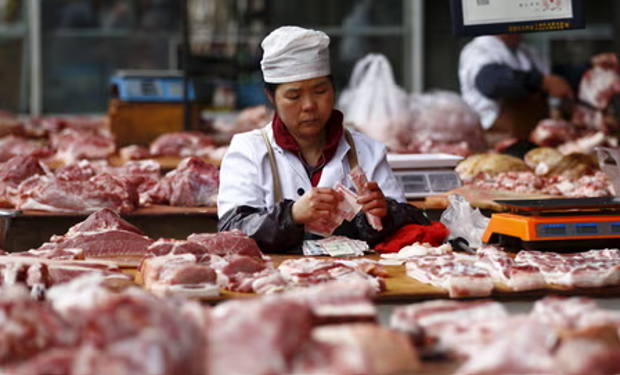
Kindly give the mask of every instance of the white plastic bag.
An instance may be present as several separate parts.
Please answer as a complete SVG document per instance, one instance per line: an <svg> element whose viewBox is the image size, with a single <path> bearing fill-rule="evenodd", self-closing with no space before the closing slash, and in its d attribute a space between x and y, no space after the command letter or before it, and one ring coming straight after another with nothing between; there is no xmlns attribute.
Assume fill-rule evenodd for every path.
<svg viewBox="0 0 620 375"><path fill-rule="evenodd" d="M408 107L408 94L400 87L395 82L391 65L385 56L381 54L369 54L357 62L353 70L348 86L344 89L339 98L338 107L344 114L345 123L353 125L356 129L372 138L385 144L390 149L398 148L399 142L398 135L405 128L409 126L410 120L410 113Z"/></svg>
<svg viewBox="0 0 620 375"><path fill-rule="evenodd" d="M603 173L607 176L613 187L613 192L616 197L620 195L620 148L597 147L596 149L599 165Z"/></svg>
<svg viewBox="0 0 620 375"><path fill-rule="evenodd" d="M482 244L482 237L490 219L483 215L478 208L474 209L470 206L469 202L460 194L451 194L448 198L450 203L448 208L441 214L440 222L450 230L449 239L462 238L466 240L471 248L479 248Z"/></svg>

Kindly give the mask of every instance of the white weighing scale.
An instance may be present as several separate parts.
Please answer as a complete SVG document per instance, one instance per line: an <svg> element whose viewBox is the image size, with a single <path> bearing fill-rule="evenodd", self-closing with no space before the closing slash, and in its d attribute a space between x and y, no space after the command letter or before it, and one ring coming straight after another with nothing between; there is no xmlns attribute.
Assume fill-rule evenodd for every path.
<svg viewBox="0 0 620 375"><path fill-rule="evenodd" d="M462 183L457 172L454 170L456 166L464 157L454 155L437 153L438 154L387 154L387 160L394 172L395 176L403 188L406 198L421 198L436 194L444 193L453 189L460 187Z"/></svg>

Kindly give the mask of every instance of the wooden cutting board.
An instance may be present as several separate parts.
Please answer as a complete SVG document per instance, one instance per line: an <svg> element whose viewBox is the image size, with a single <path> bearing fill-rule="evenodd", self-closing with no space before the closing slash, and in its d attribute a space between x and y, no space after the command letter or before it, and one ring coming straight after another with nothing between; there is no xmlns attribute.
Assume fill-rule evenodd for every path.
<svg viewBox="0 0 620 375"><path fill-rule="evenodd" d="M505 191L494 191L482 190L466 185L441 194L434 195L426 197L424 203L424 208L435 209L446 209L449 205L448 197L453 194L460 194L469 202L471 207L496 211L506 211L507 208L493 201L500 199L553 199L562 197L544 194L522 194Z"/></svg>
<svg viewBox="0 0 620 375"><path fill-rule="evenodd" d="M389 274L385 279L387 290L376 295L374 299L377 304L405 304L438 299L450 299L448 293L443 289L419 281L408 276L404 265L398 266L385 266ZM554 285L548 285L542 289L518 292L512 291L503 285L497 284L491 295L483 298L490 298L503 301L528 300L536 300L549 295L558 295L571 296L580 295L607 298L620 296L620 286L615 286L595 288L567 288ZM217 303L229 299L244 298L256 296L252 293L239 293L222 290L220 296L201 299L204 303ZM283 260L301 257L295 255L270 255L276 268ZM366 258L374 260L381 259L379 254L366 255ZM136 277L136 282L140 283L139 273Z"/></svg>

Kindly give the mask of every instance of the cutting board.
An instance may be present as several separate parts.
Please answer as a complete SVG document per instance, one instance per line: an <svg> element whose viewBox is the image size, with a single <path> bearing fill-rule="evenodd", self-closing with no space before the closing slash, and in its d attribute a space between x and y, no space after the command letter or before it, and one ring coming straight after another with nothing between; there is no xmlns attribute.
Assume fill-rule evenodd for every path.
<svg viewBox="0 0 620 375"><path fill-rule="evenodd" d="M446 209L449 205L448 197L453 194L460 194L469 202L471 207L496 211L506 211L507 208L493 201L499 199L553 199L562 197L544 194L523 194L505 191L496 191L482 190L466 185L441 194L434 195L426 197L424 203L424 207L431 209Z"/></svg>
<svg viewBox="0 0 620 375"><path fill-rule="evenodd" d="M387 287L387 290L375 296L375 301L379 303L393 303L398 304L407 303L411 303L436 299L450 299L448 293L443 289L426 284L407 276L405 266L385 266L389 274L385 279ZM495 284L495 288L490 296L483 298L491 298L495 300L507 301L524 300L536 300L551 295L561 295L568 296L583 295L593 297L607 298L620 296L620 286L615 286L592 288L570 288L553 285L548 285L542 289L516 292L501 284ZM378 259L377 255L371 259Z"/></svg>

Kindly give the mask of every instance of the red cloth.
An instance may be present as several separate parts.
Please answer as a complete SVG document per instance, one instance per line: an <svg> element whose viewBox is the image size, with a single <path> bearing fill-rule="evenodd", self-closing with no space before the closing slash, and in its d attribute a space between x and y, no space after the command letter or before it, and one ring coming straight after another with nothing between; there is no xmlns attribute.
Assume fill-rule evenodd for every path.
<svg viewBox="0 0 620 375"><path fill-rule="evenodd" d="M409 224L402 227L382 242L375 246L374 249L379 252L388 253L399 252L403 247L414 244L415 242L424 243L429 243L430 245L435 247L443 244L449 234L449 230L440 222L435 221L428 225Z"/></svg>
<svg viewBox="0 0 620 375"><path fill-rule="evenodd" d="M333 110L329 120L326 125L326 144L322 150L323 156L323 162L319 169L313 174L309 176L313 187L317 186L321 176L323 168L321 168L332 159L337 149L339 143L344 131L343 122L343 114L337 110ZM305 163L298 143L288 130L275 111L272 123L275 141L282 148L291 152L297 156L301 161Z"/></svg>

